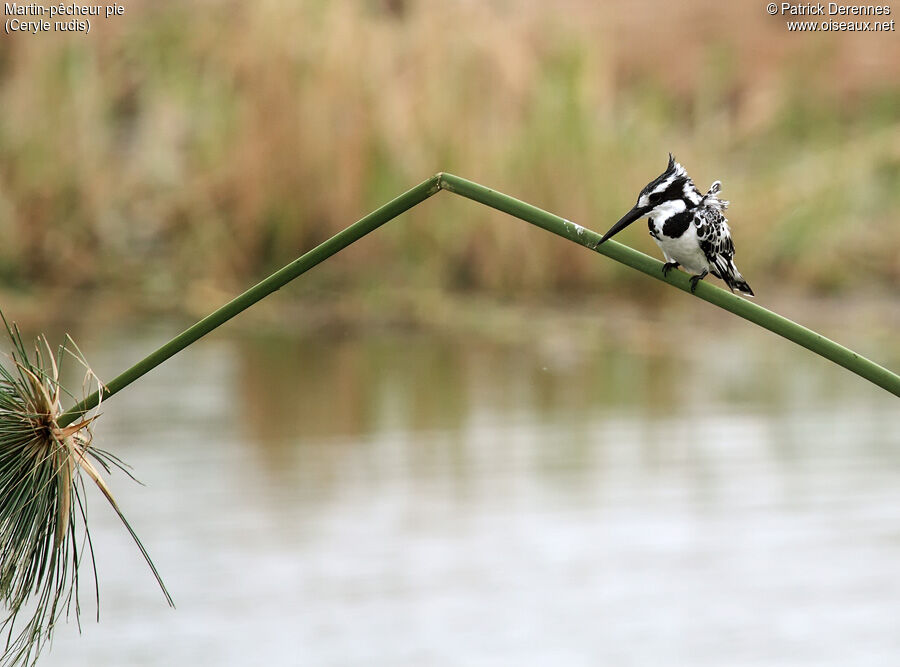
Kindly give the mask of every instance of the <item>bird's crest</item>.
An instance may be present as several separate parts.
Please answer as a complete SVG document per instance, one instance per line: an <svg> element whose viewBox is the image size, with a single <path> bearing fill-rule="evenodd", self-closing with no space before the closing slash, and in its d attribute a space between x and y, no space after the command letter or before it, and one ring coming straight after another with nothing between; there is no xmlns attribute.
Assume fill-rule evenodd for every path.
<svg viewBox="0 0 900 667"><path fill-rule="evenodd" d="M676 161L674 155L670 152L668 155L669 159L665 175L674 175L677 177L687 177L686 171L680 163Z"/></svg>

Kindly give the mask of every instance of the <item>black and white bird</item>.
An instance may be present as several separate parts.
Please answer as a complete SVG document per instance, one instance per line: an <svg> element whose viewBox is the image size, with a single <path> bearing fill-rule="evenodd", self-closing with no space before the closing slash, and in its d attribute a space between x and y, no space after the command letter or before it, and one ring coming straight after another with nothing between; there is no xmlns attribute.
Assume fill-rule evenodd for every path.
<svg viewBox="0 0 900 667"><path fill-rule="evenodd" d="M728 223L723 213L729 202L717 198L722 184L716 180L705 195L701 194L683 168L670 152L667 169L642 189L635 206L613 226L600 240L598 246L635 221L646 216L649 220L649 232L662 251L666 261L662 269L664 276L672 269L680 266L691 273L691 292L695 290L698 282L710 273L723 280L732 292L736 290L748 296L755 296L733 261L735 252Z"/></svg>

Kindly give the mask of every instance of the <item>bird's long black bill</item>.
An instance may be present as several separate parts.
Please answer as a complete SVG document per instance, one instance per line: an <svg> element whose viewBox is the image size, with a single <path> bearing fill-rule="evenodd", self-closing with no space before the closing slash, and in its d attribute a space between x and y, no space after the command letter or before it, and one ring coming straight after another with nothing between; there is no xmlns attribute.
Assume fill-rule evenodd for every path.
<svg viewBox="0 0 900 667"><path fill-rule="evenodd" d="M636 206L624 216L607 231L600 240L598 245L603 243L610 238L641 217L646 213L646 208Z"/></svg>

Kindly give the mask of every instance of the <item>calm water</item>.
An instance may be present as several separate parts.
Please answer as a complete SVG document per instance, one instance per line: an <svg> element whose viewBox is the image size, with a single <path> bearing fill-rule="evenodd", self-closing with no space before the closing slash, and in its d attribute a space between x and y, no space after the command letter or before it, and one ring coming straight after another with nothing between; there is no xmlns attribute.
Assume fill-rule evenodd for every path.
<svg viewBox="0 0 900 667"><path fill-rule="evenodd" d="M85 632L62 626L42 665L730 665L900 665L900 400L775 338L740 327L708 334L691 331L687 349L665 347L651 335L585 345L559 334L535 345L506 345L425 334L360 336L331 340L226 333L194 347L105 405L96 433L98 442L130 461L146 488L115 475L112 486L166 580L179 608L169 610L125 532L95 493L91 516L101 578L101 624L93 623L89 586L84 588ZM83 336L80 341L98 373L108 378L176 332L166 327ZM882 359L898 359L900 350L868 350Z"/></svg>

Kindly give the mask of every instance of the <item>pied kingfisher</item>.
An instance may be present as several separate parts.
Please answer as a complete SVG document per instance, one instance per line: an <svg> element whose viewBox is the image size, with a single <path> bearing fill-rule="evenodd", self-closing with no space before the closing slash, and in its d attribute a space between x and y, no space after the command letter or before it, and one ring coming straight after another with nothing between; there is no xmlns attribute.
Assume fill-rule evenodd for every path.
<svg viewBox="0 0 900 667"><path fill-rule="evenodd" d="M748 296L754 296L752 289L744 280L733 261L735 251L727 221L722 212L730 203L717 197L722 182L716 180L705 195L701 194L683 168L670 152L667 169L642 189L635 206L613 226L598 242L598 246L635 221L644 216L649 217L649 232L663 252L666 262L662 268L664 276L673 268L681 266L691 273L691 292L695 291L698 282L710 273L723 280L733 293L734 289Z"/></svg>

